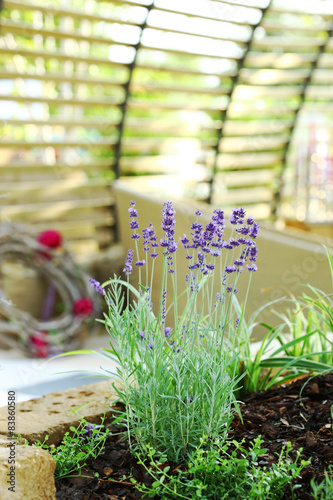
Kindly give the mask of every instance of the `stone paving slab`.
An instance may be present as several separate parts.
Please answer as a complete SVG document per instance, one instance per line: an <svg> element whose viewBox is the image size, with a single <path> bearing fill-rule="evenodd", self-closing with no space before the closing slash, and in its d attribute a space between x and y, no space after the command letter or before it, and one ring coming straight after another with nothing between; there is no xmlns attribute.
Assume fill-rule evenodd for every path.
<svg viewBox="0 0 333 500"><path fill-rule="evenodd" d="M117 388L121 389L120 384L111 379L106 381L99 382L60 392L51 393L41 398L18 403L15 412L15 436L20 435L32 444L37 440L43 441L46 435L50 435L47 443L56 445L60 444L64 433L68 431L70 426L77 426L82 416L92 423L99 423L104 414L108 418L115 414L117 396L112 386L113 382ZM7 407L1 407L0 412L0 447L5 445L8 434L8 414Z"/></svg>

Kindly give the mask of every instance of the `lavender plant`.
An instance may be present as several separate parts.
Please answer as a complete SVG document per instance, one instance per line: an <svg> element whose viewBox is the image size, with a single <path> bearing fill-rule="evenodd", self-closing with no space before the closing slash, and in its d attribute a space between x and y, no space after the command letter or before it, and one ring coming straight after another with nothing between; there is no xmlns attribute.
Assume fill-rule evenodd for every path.
<svg viewBox="0 0 333 500"><path fill-rule="evenodd" d="M105 326L113 340L103 354L117 360L117 373L125 389L117 393L125 405L125 417L131 447L144 453L153 448L171 460L187 459L196 448L204 442L206 446L225 436L237 406L234 394L241 382L237 372L237 358L242 339L243 308L235 307L238 281L244 269L249 272L249 279L255 270L258 251L256 244L259 226L242 208L234 209L229 220L232 228L231 237L224 239L225 219L223 210L215 209L209 222L205 225L200 222L201 212L197 211L189 237L185 234L177 241L175 235L175 211L171 202L165 203L161 214L163 237L159 242L152 223L139 234L138 213L133 200L129 207L130 224L134 249L128 250L124 271L127 281L115 278L101 285L93 280L92 284L98 292L105 296L109 311L105 318ZM185 287L180 295L177 290L176 261L182 246L185 251ZM162 281L158 304L154 314L151 296L155 270L158 260L162 268ZM139 283L138 290L129 282L134 267L138 267ZM179 306L181 294L187 297L182 311ZM121 287L126 287L127 303Z"/></svg>

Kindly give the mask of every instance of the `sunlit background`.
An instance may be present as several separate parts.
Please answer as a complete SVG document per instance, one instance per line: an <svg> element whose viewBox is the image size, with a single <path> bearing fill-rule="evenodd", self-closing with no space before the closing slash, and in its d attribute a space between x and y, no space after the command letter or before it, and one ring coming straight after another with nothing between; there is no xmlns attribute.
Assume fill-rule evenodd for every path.
<svg viewBox="0 0 333 500"><path fill-rule="evenodd" d="M332 0L300 1L263 0L225 1L213 0L116 0L112 1L92 0L3 0L1 14L0 79L0 174L2 193L7 195L1 202L1 218L35 225L38 231L52 227L61 231L77 255L106 248L116 239L112 181L120 176L145 176L139 185L148 190L172 191L175 196L193 198L227 208L242 205L259 219L276 220L309 229L331 223L333 216L332 80L333 74Z"/></svg>

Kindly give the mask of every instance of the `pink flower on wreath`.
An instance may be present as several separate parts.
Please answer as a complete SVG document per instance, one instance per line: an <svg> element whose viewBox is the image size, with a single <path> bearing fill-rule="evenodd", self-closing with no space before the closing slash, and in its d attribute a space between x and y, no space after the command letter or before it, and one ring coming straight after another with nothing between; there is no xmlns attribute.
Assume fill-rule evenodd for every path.
<svg viewBox="0 0 333 500"><path fill-rule="evenodd" d="M43 232L42 232L38 235L37 240L39 243L47 247L52 248L57 248L61 246L62 242L62 237L61 233L55 230L48 230Z"/></svg>
<svg viewBox="0 0 333 500"><path fill-rule="evenodd" d="M93 302L90 298L86 297L82 297L82 298L76 300L73 305L73 312L74 316L89 316L92 314L94 309Z"/></svg>
<svg viewBox="0 0 333 500"><path fill-rule="evenodd" d="M43 232L42 232L38 235L37 240L40 244L46 247L53 249L53 250L62 246L62 237L61 233L55 230L48 230ZM51 259L52 255L50 253L46 252L41 252L42 255L47 259Z"/></svg>
<svg viewBox="0 0 333 500"><path fill-rule="evenodd" d="M30 340L33 346L34 353L40 358L46 358L48 354L47 343L46 341L47 333L46 331L39 331L32 335L31 334Z"/></svg>

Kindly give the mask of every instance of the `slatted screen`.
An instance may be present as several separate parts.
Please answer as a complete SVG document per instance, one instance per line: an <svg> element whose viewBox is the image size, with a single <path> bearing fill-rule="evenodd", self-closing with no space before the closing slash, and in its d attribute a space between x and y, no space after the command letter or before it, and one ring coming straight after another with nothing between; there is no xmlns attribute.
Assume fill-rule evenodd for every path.
<svg viewBox="0 0 333 500"><path fill-rule="evenodd" d="M251 213L265 219L280 210L281 206L290 208L295 197L295 132L305 113L323 113L332 119L331 84L333 75L332 0L296 3L277 0L211 0L116 0L111 1L93 0L4 0L1 16L0 63L0 115L1 121L0 180L3 193L9 193L2 200L1 216L16 221L32 223L41 229L52 227L59 228L70 241L74 250L94 251L112 242L114 221L112 183L115 176L178 173L201 181L192 183L189 195L225 207L239 205L251 206Z"/></svg>

